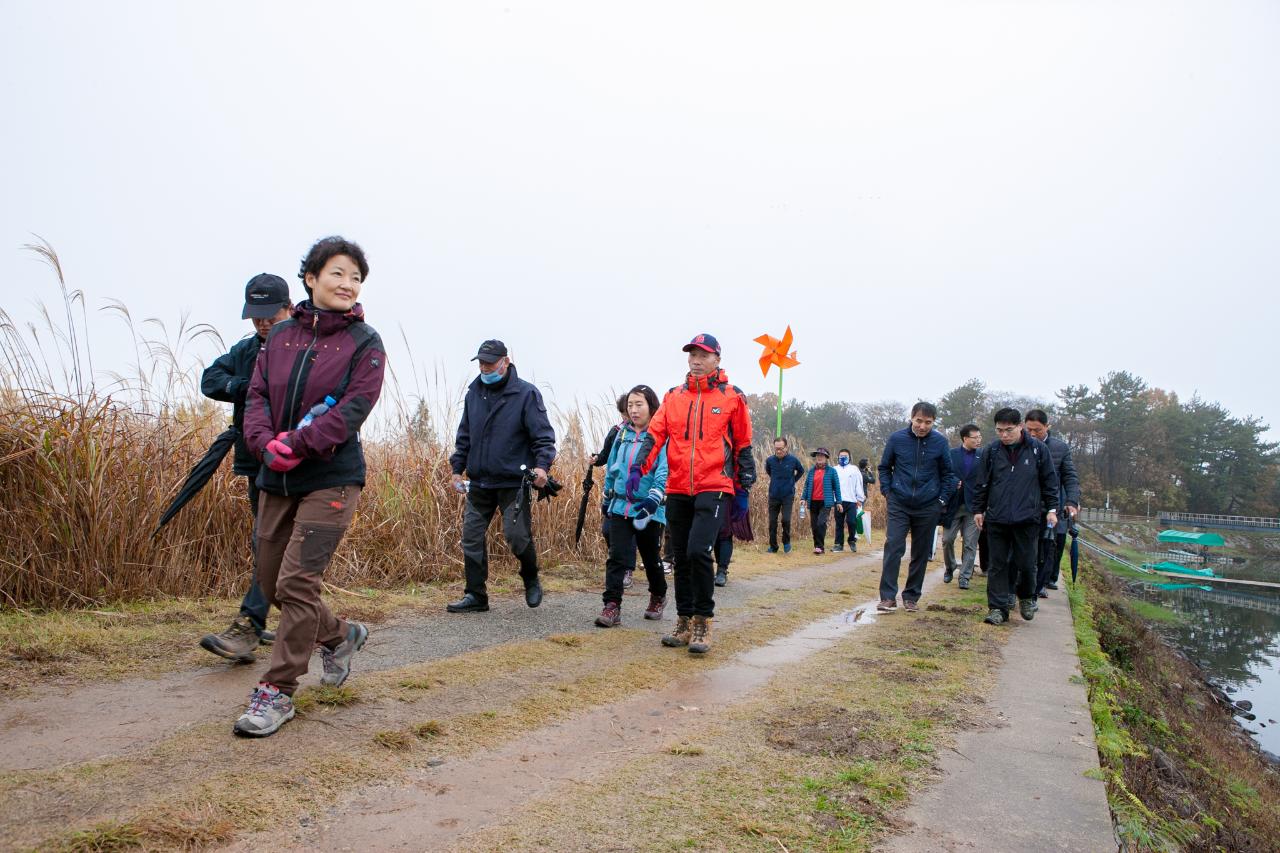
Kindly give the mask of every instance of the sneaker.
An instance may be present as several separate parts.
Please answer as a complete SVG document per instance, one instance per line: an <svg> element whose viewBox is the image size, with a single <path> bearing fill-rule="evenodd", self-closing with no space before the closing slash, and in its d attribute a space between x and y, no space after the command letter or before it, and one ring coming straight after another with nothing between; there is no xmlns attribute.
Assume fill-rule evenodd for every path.
<svg viewBox="0 0 1280 853"><path fill-rule="evenodd" d="M241 663L247 663L255 660L254 651L260 643L259 635L249 619L242 617L237 617L226 630L220 633L206 635L198 642L201 647L218 656Z"/></svg>
<svg viewBox="0 0 1280 853"><path fill-rule="evenodd" d="M276 638L276 634L274 631L264 630L259 634L259 645L269 645L273 644Z"/></svg>
<svg viewBox="0 0 1280 853"><path fill-rule="evenodd" d="M663 615L666 602L666 598L651 594L649 604L643 614L643 618L649 620L661 620Z"/></svg>
<svg viewBox="0 0 1280 853"><path fill-rule="evenodd" d="M620 604L613 602L609 602L604 605L600 615L595 620L594 625L605 628L614 627L618 626L621 622Z"/></svg>
<svg viewBox="0 0 1280 853"><path fill-rule="evenodd" d="M624 573L623 581L622 585L624 589L630 589L633 584L633 578L634 570L626 570Z"/></svg>
<svg viewBox="0 0 1280 853"><path fill-rule="evenodd" d="M704 654L710 650L712 630L712 617L694 616L692 620L691 632L688 644L688 651L692 654Z"/></svg>
<svg viewBox="0 0 1280 853"><path fill-rule="evenodd" d="M766 553L774 554L779 552L779 548L776 546L769 546Z"/></svg>
<svg viewBox="0 0 1280 853"><path fill-rule="evenodd" d="M1007 621L1007 616L1002 610L993 608L989 610L988 615L984 618L983 622L992 625L1000 625Z"/></svg>
<svg viewBox="0 0 1280 853"><path fill-rule="evenodd" d="M1042 590L1037 595L1037 599L1048 599L1049 597L1046 591Z"/></svg>
<svg viewBox="0 0 1280 853"><path fill-rule="evenodd" d="M970 587L970 582L966 580L960 580L958 584L958 588L962 590L968 590Z"/></svg>
<svg viewBox="0 0 1280 853"><path fill-rule="evenodd" d="M792 545L788 543L783 546L783 549L784 553L790 553L792 549Z"/></svg>
<svg viewBox="0 0 1280 853"><path fill-rule="evenodd" d="M953 579L953 573L950 569L944 572L943 579L944 583L951 583Z"/></svg>
<svg viewBox="0 0 1280 853"><path fill-rule="evenodd" d="M1057 590L1060 588L1056 582L1047 582L1046 585L1046 589L1053 590Z"/></svg>
<svg viewBox="0 0 1280 853"><path fill-rule="evenodd" d="M1034 598L1028 599L1021 599L1019 603L1019 611L1023 620L1030 621L1034 619L1035 614L1038 609L1038 601Z"/></svg>
<svg viewBox="0 0 1280 853"><path fill-rule="evenodd" d="M678 616L676 624L672 632L661 639L663 646L674 647L688 646L691 632L691 618L687 616Z"/></svg>
<svg viewBox="0 0 1280 853"><path fill-rule="evenodd" d="M320 650L323 668L322 684L335 687L342 685L350 674L352 656L362 648L368 637L368 628L359 622L349 621L346 638L332 651L321 645Z"/></svg>
<svg viewBox="0 0 1280 853"><path fill-rule="evenodd" d="M904 598L903 605L904 610L909 613L914 613L918 612L918 602L913 600L905 600Z"/></svg>
<svg viewBox="0 0 1280 853"><path fill-rule="evenodd" d="M857 551L857 547L856 542L851 545L850 550L851 552L856 553Z"/></svg>
<svg viewBox="0 0 1280 853"><path fill-rule="evenodd" d="M824 549L820 547L815 547L813 551L814 555L820 555L824 554Z"/></svg>
<svg viewBox="0 0 1280 853"><path fill-rule="evenodd" d="M897 606L895 599L881 599L877 606L877 612L884 613L891 613L895 611Z"/></svg>
<svg viewBox="0 0 1280 853"><path fill-rule="evenodd" d="M258 684L251 697L248 707L233 726L233 732L238 735L252 737L263 737L271 735L287 722L294 718L296 712L290 697L282 693L273 685L264 682Z"/></svg>
<svg viewBox="0 0 1280 853"><path fill-rule="evenodd" d="M722 568L715 573L714 582L715 586L719 587L723 587L727 585L727 570Z"/></svg>
<svg viewBox="0 0 1280 853"><path fill-rule="evenodd" d="M832 547L832 552L843 552L844 550L843 545L836 545Z"/></svg>

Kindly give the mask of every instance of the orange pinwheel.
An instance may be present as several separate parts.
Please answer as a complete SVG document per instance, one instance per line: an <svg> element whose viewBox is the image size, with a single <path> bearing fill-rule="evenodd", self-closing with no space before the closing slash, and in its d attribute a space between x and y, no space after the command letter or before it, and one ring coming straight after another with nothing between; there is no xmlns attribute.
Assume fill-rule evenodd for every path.
<svg viewBox="0 0 1280 853"><path fill-rule="evenodd" d="M782 339L777 339L767 334L761 335L753 340L765 347L764 352L758 361L763 375L767 377L770 367L776 365L780 371L799 365L795 351L790 350L793 340L792 331L788 325Z"/></svg>

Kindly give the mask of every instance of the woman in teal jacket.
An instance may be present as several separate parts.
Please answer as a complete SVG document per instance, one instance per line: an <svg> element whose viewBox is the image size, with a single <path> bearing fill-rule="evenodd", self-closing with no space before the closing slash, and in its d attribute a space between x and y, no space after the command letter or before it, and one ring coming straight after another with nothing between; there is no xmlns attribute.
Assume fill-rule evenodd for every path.
<svg viewBox="0 0 1280 853"><path fill-rule="evenodd" d="M826 448L820 447L810 455L816 461L807 473L801 499L809 505L810 521L814 542L814 554L825 554L825 537L828 520L828 512L834 505L838 512L843 509L838 475L828 467L829 453ZM820 477L821 482L815 486Z"/></svg>
<svg viewBox="0 0 1280 853"><path fill-rule="evenodd" d="M667 585L660 560L660 552L665 522L664 502L668 467L665 447L661 452L656 463L633 493L645 496L635 501L626 499L626 481L631 467L643 461L641 445L646 436L649 422L660 405L656 393L646 385L638 385L626 394L626 422L619 431L610 451L604 483L609 525L609 555L606 565L606 581L603 596L604 608L594 623L601 627L613 627L621 624L621 606L624 588L635 568L637 548L644 564L649 586L650 600L643 618L654 620L661 619L666 602Z"/></svg>

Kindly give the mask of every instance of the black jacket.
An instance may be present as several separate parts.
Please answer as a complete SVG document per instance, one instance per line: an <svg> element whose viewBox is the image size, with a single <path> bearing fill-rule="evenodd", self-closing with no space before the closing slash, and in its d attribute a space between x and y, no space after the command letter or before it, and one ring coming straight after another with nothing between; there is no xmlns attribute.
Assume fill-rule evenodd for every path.
<svg viewBox="0 0 1280 853"><path fill-rule="evenodd" d="M1006 448L998 438L985 447L978 484L974 490L972 507L975 514L985 514L985 521L1007 524L1040 523L1048 511L1057 509L1059 483L1049 450L1045 445L1024 431L1018 444Z"/></svg>
<svg viewBox="0 0 1280 853"><path fill-rule="evenodd" d="M887 442L878 468L881 492L895 504L911 509L937 508L942 511L950 501L956 486L956 476L952 469L949 444L940 432L933 430L922 439L908 427L891 434Z"/></svg>
<svg viewBox="0 0 1280 853"><path fill-rule="evenodd" d="M1068 505L1080 506L1080 487L1069 444L1065 440L1049 432L1045 443L1048 447L1059 481L1058 507L1059 521L1055 532L1065 534L1067 530L1068 521L1063 509Z"/></svg>
<svg viewBox="0 0 1280 853"><path fill-rule="evenodd" d="M540 393L535 386L519 378L513 363L503 380L494 386L485 385L478 376L471 384L465 397L463 414L456 434L455 451L449 459L454 474L466 473L474 485L483 488L510 488L520 486L524 475L520 467L550 469L556 455L555 434Z"/></svg>
<svg viewBox="0 0 1280 853"><path fill-rule="evenodd" d="M246 397L262 340L255 333L239 341L225 354L216 359L203 373L201 379L201 391L207 398L233 404L233 425L237 433L235 445L233 471L236 475L253 476L257 474L260 462L247 448L244 438L244 417Z"/></svg>
<svg viewBox="0 0 1280 853"><path fill-rule="evenodd" d="M973 513L973 501L986 448L979 446L975 451L975 460L967 477L963 472L964 447L960 446L950 449L952 467L958 483L957 488L948 504L941 522L944 526L950 526L962 503L969 513Z"/></svg>

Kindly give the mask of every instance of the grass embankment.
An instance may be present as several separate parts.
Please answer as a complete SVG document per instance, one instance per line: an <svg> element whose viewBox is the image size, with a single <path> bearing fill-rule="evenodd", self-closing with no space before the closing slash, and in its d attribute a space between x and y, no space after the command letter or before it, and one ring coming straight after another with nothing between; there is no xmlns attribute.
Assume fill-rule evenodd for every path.
<svg viewBox="0 0 1280 853"><path fill-rule="evenodd" d="M1280 837L1280 778L1237 725L1230 711L1216 702L1197 667L1165 645L1151 627L1142 608L1125 596L1121 582L1111 572L1128 577L1122 566L1110 562L1102 571L1099 560L1090 555L1080 581L1069 590L1083 670L1086 676L1102 768L1118 832L1127 850L1271 851Z"/></svg>

